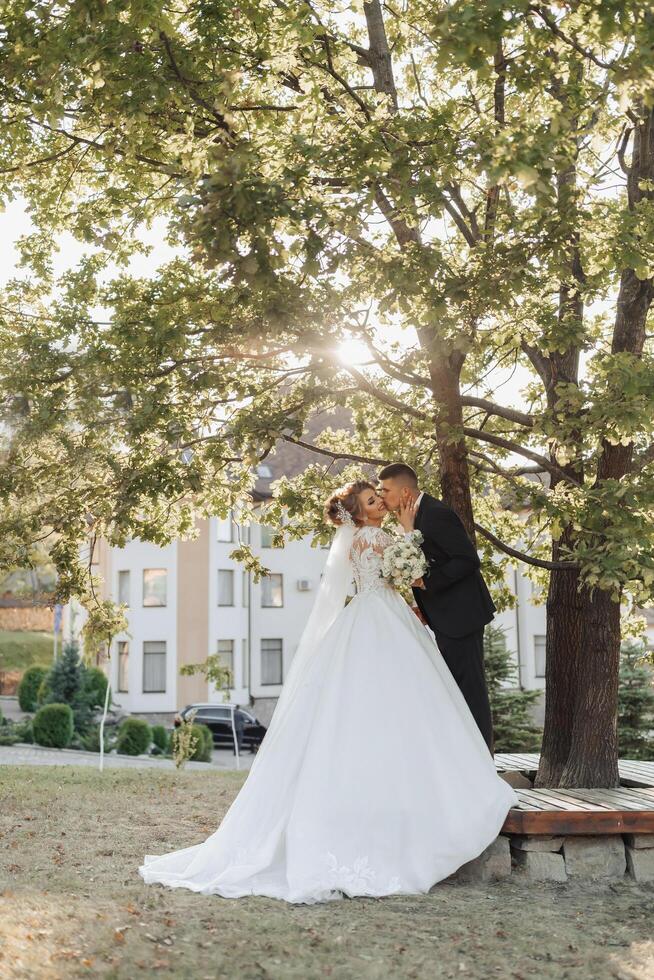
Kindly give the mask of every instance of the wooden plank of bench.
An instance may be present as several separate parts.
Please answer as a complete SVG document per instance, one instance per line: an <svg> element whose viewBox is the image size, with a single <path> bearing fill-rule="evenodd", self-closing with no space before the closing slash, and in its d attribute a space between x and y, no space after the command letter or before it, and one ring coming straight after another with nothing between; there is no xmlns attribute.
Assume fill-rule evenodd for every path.
<svg viewBox="0 0 654 980"><path fill-rule="evenodd" d="M641 810L648 809L647 803L623 792L619 789L613 790L578 789L574 791L575 798L577 798L602 805L611 810L629 809L634 810Z"/></svg>
<svg viewBox="0 0 654 980"><path fill-rule="evenodd" d="M621 786L620 791L627 794L627 799L643 801L649 805L654 807L654 790L648 789L644 787L630 786Z"/></svg>
<svg viewBox="0 0 654 980"><path fill-rule="evenodd" d="M590 812L586 811L536 810L513 808L509 812L502 829L502 833L529 835L595 835L633 833L654 834L654 809L645 811L619 810L612 811L600 809Z"/></svg>
<svg viewBox="0 0 654 980"><path fill-rule="evenodd" d="M641 787L629 787L628 791L631 797L643 800L654 808L654 789Z"/></svg>
<svg viewBox="0 0 654 980"><path fill-rule="evenodd" d="M496 768L500 771L536 771L539 763L539 754L498 753L495 757L495 762Z"/></svg>
<svg viewBox="0 0 654 980"><path fill-rule="evenodd" d="M563 811L585 811L592 812L598 809L608 809L597 801L587 801L580 798L572 791L567 791L540 789L522 791L526 794L535 794L537 798L549 801L554 807Z"/></svg>
<svg viewBox="0 0 654 980"><path fill-rule="evenodd" d="M618 766L620 779L631 786L647 788L654 787L654 763L646 760L619 760ZM540 759L540 753L497 753L494 758L496 769L501 772L515 771L534 772L538 770Z"/></svg>

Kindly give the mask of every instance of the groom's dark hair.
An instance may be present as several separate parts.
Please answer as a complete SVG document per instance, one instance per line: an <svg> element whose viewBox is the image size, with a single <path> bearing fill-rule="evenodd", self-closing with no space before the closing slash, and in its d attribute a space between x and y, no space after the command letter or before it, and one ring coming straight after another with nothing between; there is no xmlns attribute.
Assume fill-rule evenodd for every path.
<svg viewBox="0 0 654 980"><path fill-rule="evenodd" d="M393 463L388 465L381 470L378 475L378 480L401 478L406 483L418 488L418 478L416 472L407 464L401 463Z"/></svg>

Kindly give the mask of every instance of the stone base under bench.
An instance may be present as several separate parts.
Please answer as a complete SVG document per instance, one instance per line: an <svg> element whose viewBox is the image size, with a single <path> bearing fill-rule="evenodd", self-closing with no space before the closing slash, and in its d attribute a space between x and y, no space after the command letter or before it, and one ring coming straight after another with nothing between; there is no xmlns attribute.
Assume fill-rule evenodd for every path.
<svg viewBox="0 0 654 980"><path fill-rule="evenodd" d="M654 834L623 834L550 836L501 834L480 856L464 865L451 877L459 883L483 883L512 876L528 880L554 882L621 879L626 876L640 883L654 883Z"/></svg>

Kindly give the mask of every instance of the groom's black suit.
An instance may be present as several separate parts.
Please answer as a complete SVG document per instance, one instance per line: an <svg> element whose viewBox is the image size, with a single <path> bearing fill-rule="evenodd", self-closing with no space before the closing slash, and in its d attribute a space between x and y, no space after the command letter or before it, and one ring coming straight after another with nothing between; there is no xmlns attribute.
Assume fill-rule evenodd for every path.
<svg viewBox="0 0 654 980"><path fill-rule="evenodd" d="M418 606L435 635L440 651L464 696L482 734L492 752L493 736L492 719L484 670L483 639L484 626L491 621L496 608L481 574L479 557L458 515L448 505L424 493L416 515L415 526L423 535L422 549L429 563L429 572L424 578L425 589L413 589Z"/></svg>

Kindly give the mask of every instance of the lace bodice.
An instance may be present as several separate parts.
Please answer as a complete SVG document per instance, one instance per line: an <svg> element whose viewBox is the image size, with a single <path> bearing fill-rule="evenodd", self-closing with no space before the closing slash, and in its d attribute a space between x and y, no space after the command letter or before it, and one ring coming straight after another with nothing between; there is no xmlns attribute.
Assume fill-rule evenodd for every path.
<svg viewBox="0 0 654 980"><path fill-rule="evenodd" d="M355 532L350 554L353 568L354 580L358 594L392 587L381 576L382 557L385 549L395 541L394 537L381 528L370 526L359 527Z"/></svg>

